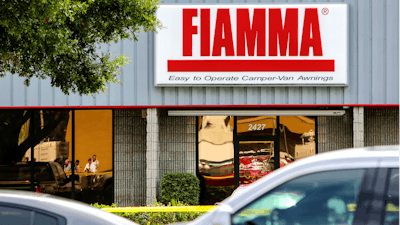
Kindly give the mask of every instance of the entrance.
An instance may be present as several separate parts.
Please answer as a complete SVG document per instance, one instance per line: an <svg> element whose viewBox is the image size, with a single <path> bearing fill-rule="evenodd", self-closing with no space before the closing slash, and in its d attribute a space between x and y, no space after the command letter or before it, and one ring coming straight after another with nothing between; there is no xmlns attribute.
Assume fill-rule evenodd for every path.
<svg viewBox="0 0 400 225"><path fill-rule="evenodd" d="M212 204L221 201L230 195L238 186L249 184L271 173L275 170L288 164L296 160L316 154L315 133L315 117L303 116L199 116L197 122L198 133L197 137L198 149L198 176L202 184L202 191L201 198L205 200L201 204Z"/></svg>
<svg viewBox="0 0 400 225"><path fill-rule="evenodd" d="M234 135L235 157L235 188L241 185L249 184L273 171L275 168L279 168L279 160L274 160L275 156L280 159L279 145L280 133L278 128L279 120L279 116L263 116L259 117L235 117L235 124L237 129L234 129ZM244 127L248 129L243 129Z"/></svg>

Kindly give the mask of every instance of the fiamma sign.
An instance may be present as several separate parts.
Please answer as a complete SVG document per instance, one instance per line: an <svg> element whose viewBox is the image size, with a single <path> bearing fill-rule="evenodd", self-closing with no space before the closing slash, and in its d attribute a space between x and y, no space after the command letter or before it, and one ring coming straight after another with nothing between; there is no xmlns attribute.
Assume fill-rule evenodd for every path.
<svg viewBox="0 0 400 225"><path fill-rule="evenodd" d="M159 86L172 86L245 85L314 85L343 86L347 85L348 63L348 21L347 4L303 4L293 5L161 5L157 12L157 16L163 24L163 28L156 35L156 63L155 84Z"/></svg>

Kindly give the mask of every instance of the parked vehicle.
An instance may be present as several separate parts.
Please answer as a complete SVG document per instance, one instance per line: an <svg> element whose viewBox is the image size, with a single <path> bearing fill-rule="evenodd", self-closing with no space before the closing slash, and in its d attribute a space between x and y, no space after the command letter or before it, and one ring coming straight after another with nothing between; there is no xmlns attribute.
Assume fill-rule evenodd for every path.
<svg viewBox="0 0 400 225"><path fill-rule="evenodd" d="M135 223L125 218L96 208L80 202L55 196L46 194L36 193L24 191L6 190L0 190L0 224L7 224L19 225L28 224L42 224L65 225L103 225L134 225Z"/></svg>
<svg viewBox="0 0 400 225"><path fill-rule="evenodd" d="M350 224L354 225L369 224L379 224L390 225L399 224L399 146L383 146L379 147L343 150L319 154L289 164L247 186L229 197L218 205L216 209L186 224L212 224L253 225L257 224L301 225Z"/></svg>
<svg viewBox="0 0 400 225"><path fill-rule="evenodd" d="M108 172L108 174L100 175L99 174L94 185L94 190L101 194L101 197L97 202L108 205L111 205L113 202L112 196L113 192L113 176L111 168L110 170L103 171L103 173ZM111 171L111 175L110 173Z"/></svg>
<svg viewBox="0 0 400 225"><path fill-rule="evenodd" d="M66 175L60 164L53 162L34 162L34 182L35 192L42 193L46 193L64 197L71 197L72 187L72 181ZM19 162L17 163L4 165L0 165L0 189L29 190L31 189L31 165L27 162ZM75 182L75 195L78 200L81 195L82 189L79 182L79 178L77 175Z"/></svg>

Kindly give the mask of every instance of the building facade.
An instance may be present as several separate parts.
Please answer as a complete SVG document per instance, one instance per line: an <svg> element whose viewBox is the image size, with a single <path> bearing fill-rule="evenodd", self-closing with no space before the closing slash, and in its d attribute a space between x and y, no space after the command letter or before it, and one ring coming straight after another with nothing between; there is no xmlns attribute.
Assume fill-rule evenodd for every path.
<svg viewBox="0 0 400 225"><path fill-rule="evenodd" d="M86 121L101 124L110 124L102 134L109 134L112 139L112 145L102 160L112 160L113 182L113 202L120 206L147 205L159 197L161 177L168 172L182 172L194 174L205 179L204 190L208 186L222 187L227 190L250 181L241 179L247 174L245 158L263 156L259 161L270 160L262 166L279 167L283 165L270 161L274 155L280 154L279 159L286 153L294 160L301 159L303 145L311 145L312 152L305 156L347 148L382 145L399 145L399 4L398 0L292 1L265 0L253 1L164 1L160 5L160 20L166 26L158 33L140 33L138 42L126 40L101 47L115 53L133 56L119 78L124 84L108 84L108 94L96 94L92 96L65 95L58 89L51 86L49 80L32 79L29 87L24 86L22 77L6 76L0 82L0 108L1 112L32 110L68 110L77 111L103 110L108 112L106 121L101 122L97 117L87 117ZM214 50L218 37L223 41L229 37L223 17L223 9L229 9L232 26L234 50L239 52L239 21L239 9L248 9L253 18L252 27L256 29L255 15L265 18L268 50L272 48L270 44L273 9L279 9L283 16L279 18L289 24L290 9L296 9L299 35L305 32L306 22L313 15L309 8L314 9L319 20L322 49L327 54L343 48L343 52L334 57L335 65L344 71L330 71L333 77L345 77L340 80L325 84L321 81L309 82L267 83L231 83L222 81L216 84L206 82L185 84L179 81L169 83L173 72L175 77L192 77L194 73L204 73L203 80L208 76L243 76L243 71L230 64L222 64L225 70L202 70L202 66L180 64L168 67L162 63L165 57L180 55L175 60L187 59L182 41L177 40L177 50L172 54L163 52L164 45L174 45L163 38L172 35L180 37L185 33L168 34L169 30L176 30L196 27L197 31L188 34L192 41L193 55L202 53L196 48L205 44L197 37L208 31L200 17L212 14L207 19L211 32L208 38L214 44L208 48ZM179 23L163 20L171 12L180 12L191 9L192 16L176 16ZM326 71L314 71L312 66L304 76L328 76ZM76 139L79 131L88 136L89 131L74 121ZM229 46L224 41L219 47L222 55L229 56ZM329 20L338 21L338 30L329 31ZM318 52L316 45L310 44L313 54L308 60L316 60ZM326 41L327 35L323 33L338 32L337 45L334 38ZM292 32L282 24L277 36ZM266 63L271 58L268 52L257 55ZM311 31L310 41L316 39L314 31L315 23L310 21ZM262 42L263 28L259 28L257 43ZM279 74L290 76L294 71L278 70ZM223 36L217 37L218 24L222 24ZM225 151L226 153L206 155L206 151ZM291 49L289 41L287 48L278 60L286 60L283 55ZM249 60L249 55L242 56L234 55L239 60ZM263 176L274 168L262 168ZM308 59L296 53L295 60ZM212 54L205 52L206 59L214 59ZM72 147L75 142L73 138L68 136ZM293 66L286 63L278 69ZM277 72L263 70L264 74ZM269 154L260 153L269 149ZM80 152L91 147L85 146ZM298 47L303 44L299 40Z"/></svg>

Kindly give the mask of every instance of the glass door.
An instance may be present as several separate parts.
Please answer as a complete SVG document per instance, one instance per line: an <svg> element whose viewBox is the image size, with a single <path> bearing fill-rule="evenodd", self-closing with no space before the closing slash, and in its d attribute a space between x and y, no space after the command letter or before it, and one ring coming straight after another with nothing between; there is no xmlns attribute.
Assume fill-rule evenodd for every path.
<svg viewBox="0 0 400 225"><path fill-rule="evenodd" d="M279 151L279 143L280 131L278 128L279 120L279 116L267 116L247 117L237 116L235 120L236 129L234 129L235 133L234 137L235 147L235 186L250 184L260 178L272 172L276 168L280 166L279 161L274 162L274 156L277 155L277 158L280 158Z"/></svg>
<svg viewBox="0 0 400 225"><path fill-rule="evenodd" d="M240 173L239 185L245 184L249 184L266 175L273 171L274 167L273 162L273 158L271 158L274 154L274 141L239 141L239 175Z"/></svg>

